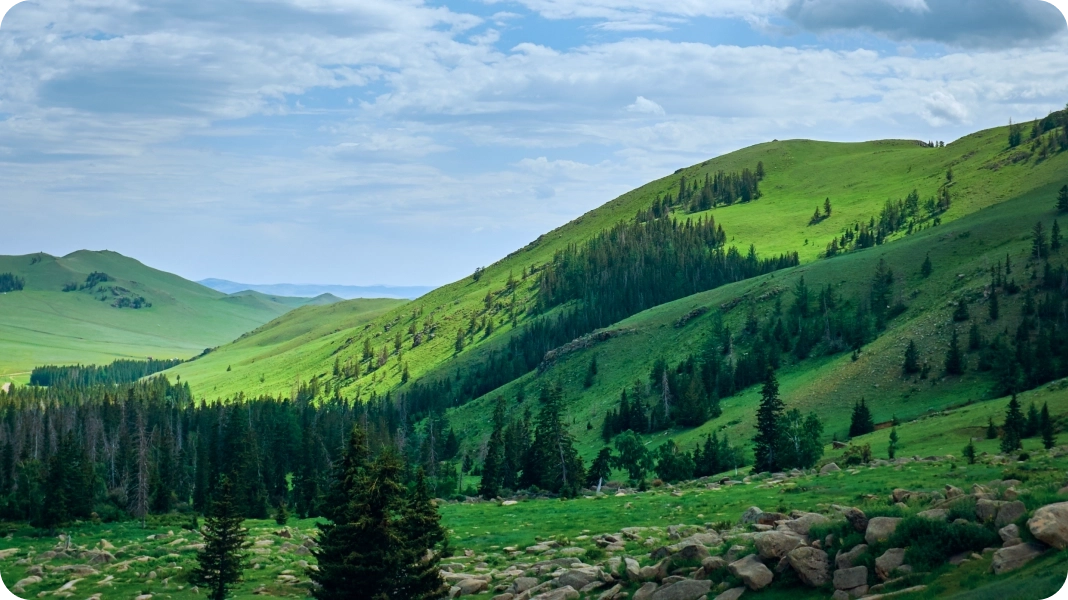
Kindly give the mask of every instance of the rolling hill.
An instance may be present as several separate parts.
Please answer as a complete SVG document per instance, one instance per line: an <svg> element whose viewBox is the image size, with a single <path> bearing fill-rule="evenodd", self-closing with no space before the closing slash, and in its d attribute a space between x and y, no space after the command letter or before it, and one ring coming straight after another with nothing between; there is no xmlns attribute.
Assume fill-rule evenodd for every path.
<svg viewBox="0 0 1068 600"><path fill-rule="evenodd" d="M226 293L232 294L250 290L266 294L273 294L290 297L309 297L327 294L346 299L369 298L415 299L432 290L431 286L397 286L381 285L361 286L306 284L248 284L213 278L198 281L204 286Z"/></svg>
<svg viewBox="0 0 1068 600"><path fill-rule="evenodd" d="M44 253L0 257L0 274L10 274L21 283L22 290L0 293L0 380L25 381L31 368L40 364L107 363L118 358L190 358L205 349L228 341L302 305L335 303L338 299L327 294L313 299L271 296L255 292L226 295L111 251L78 251L59 258Z"/></svg>

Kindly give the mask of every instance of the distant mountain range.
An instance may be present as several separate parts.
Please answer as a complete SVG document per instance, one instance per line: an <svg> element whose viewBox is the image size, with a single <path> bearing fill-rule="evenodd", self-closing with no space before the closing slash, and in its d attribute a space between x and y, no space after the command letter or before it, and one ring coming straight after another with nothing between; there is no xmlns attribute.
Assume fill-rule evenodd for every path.
<svg viewBox="0 0 1068 600"><path fill-rule="evenodd" d="M429 286L391 286L383 285L361 286L304 284L248 284L213 278L209 278L197 282L207 287L228 294L249 290L275 296L314 297L324 294L330 294L344 299L367 298L384 298L415 299L436 288Z"/></svg>

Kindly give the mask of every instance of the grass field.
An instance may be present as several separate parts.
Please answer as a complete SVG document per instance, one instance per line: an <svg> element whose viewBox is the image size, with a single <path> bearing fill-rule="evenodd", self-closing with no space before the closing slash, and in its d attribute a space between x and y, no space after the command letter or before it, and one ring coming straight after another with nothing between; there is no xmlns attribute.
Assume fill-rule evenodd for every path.
<svg viewBox="0 0 1068 600"><path fill-rule="evenodd" d="M113 252L79 251L61 258L43 254L0 257L0 273L13 273L25 279L25 289L0 295L0 382L25 382L32 367L44 364L107 363L118 358L190 358L206 348L225 343L299 306L334 301L330 296L315 299L275 297L253 292L226 295L168 273L153 269L135 260ZM124 289L118 294L146 299L152 306L135 309L111 306L116 293L98 286L93 290L61 291L69 284L81 285L92 272L106 273L112 280L100 285Z"/></svg>

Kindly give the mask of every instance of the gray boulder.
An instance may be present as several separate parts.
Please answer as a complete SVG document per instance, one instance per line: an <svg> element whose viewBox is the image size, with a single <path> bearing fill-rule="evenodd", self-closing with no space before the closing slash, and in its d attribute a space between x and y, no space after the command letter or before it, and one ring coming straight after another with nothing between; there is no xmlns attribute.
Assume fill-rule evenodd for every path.
<svg viewBox="0 0 1068 600"><path fill-rule="evenodd" d="M460 595L474 595L485 591L488 589L488 585L486 581L479 579L469 578L456 581L454 585L460 589Z"/></svg>
<svg viewBox="0 0 1068 600"><path fill-rule="evenodd" d="M1033 543L1021 544L1003 548L996 551L993 556L991 567L995 574L1002 574L1019 568L1040 555L1044 552L1045 548L1039 544Z"/></svg>
<svg viewBox="0 0 1068 600"><path fill-rule="evenodd" d="M786 556L790 565L804 583L811 587L820 587L826 584L830 579L830 568L828 556L824 551L813 547L803 546L793 550Z"/></svg>
<svg viewBox="0 0 1068 600"><path fill-rule="evenodd" d="M820 470L820 475L842 471L841 470L836 463L832 462L824 466Z"/></svg>
<svg viewBox="0 0 1068 600"><path fill-rule="evenodd" d="M889 580L895 570L902 566L904 562L905 549L901 548L891 548L882 555L877 558L875 562L876 574L878 578L884 581Z"/></svg>
<svg viewBox="0 0 1068 600"><path fill-rule="evenodd" d="M533 577L517 577L513 582L511 587L509 588L512 593L519 594L527 591L538 585L538 579Z"/></svg>
<svg viewBox="0 0 1068 600"><path fill-rule="evenodd" d="M531 600L577 600L580 596L578 592L573 588L569 586L566 586L534 596Z"/></svg>
<svg viewBox="0 0 1068 600"><path fill-rule="evenodd" d="M692 600L705 599L711 588L711 582L707 580L702 581L689 579L684 580L660 587L651 595L651 600Z"/></svg>
<svg viewBox="0 0 1068 600"><path fill-rule="evenodd" d="M762 559L779 559L785 556L796 547L802 544L803 539L796 534L779 531L768 531L755 534L753 540Z"/></svg>
<svg viewBox="0 0 1068 600"><path fill-rule="evenodd" d="M785 522L785 526L792 531L802 536L808 536L810 530L812 526L829 522L828 518L817 513L806 513L799 518Z"/></svg>
<svg viewBox="0 0 1068 600"><path fill-rule="evenodd" d="M918 517L934 520L946 521L948 516L948 510L937 508L923 511L916 513Z"/></svg>
<svg viewBox="0 0 1068 600"><path fill-rule="evenodd" d="M862 510L854 507L848 507L842 511L842 514L858 533L862 533L865 532L868 524L868 518Z"/></svg>
<svg viewBox="0 0 1068 600"><path fill-rule="evenodd" d="M975 512L977 518L983 522L993 521L996 517L1000 508L1005 503L1002 501L993 500L984 498L977 501Z"/></svg>
<svg viewBox="0 0 1068 600"><path fill-rule="evenodd" d="M652 582L648 582L636 591L633 597L633 600L650 600L658 587L656 583Z"/></svg>
<svg viewBox="0 0 1068 600"><path fill-rule="evenodd" d="M1023 502L1017 500L1005 504L1000 507L995 518L995 526L1000 528L1015 522L1027 513L1027 509Z"/></svg>
<svg viewBox="0 0 1068 600"><path fill-rule="evenodd" d="M870 545L878 542L885 541L893 534L901 520L900 518L884 517L876 517L869 520L865 535L865 541Z"/></svg>
<svg viewBox="0 0 1068 600"><path fill-rule="evenodd" d="M754 553L727 565L730 573L743 581L748 588L755 591L762 589L768 585L773 581L774 575L758 558Z"/></svg>
<svg viewBox="0 0 1068 600"><path fill-rule="evenodd" d="M1034 537L1048 545L1061 550L1068 548L1068 502L1062 502L1048 505L1037 509L1026 524Z"/></svg>
<svg viewBox="0 0 1068 600"><path fill-rule="evenodd" d="M757 523L759 519L759 516L764 512L758 507L753 506L747 509L743 514L741 518L741 524L750 524Z"/></svg>
<svg viewBox="0 0 1068 600"><path fill-rule="evenodd" d="M833 581L835 589L842 590L850 590L867 584L867 579L868 575L867 568L863 566L859 566L846 569L839 569L834 572Z"/></svg>
<svg viewBox="0 0 1068 600"><path fill-rule="evenodd" d="M720 594L716 596L714 600L737 600L743 595L746 590L746 587L738 587L736 588L729 589Z"/></svg>
<svg viewBox="0 0 1068 600"><path fill-rule="evenodd" d="M1015 524L1011 524L1003 527L998 531L999 535L1003 541L1004 548L1022 543L1019 527Z"/></svg>
<svg viewBox="0 0 1068 600"><path fill-rule="evenodd" d="M601 579L602 575L600 569L595 567L570 569L558 577L555 582L555 587L564 587L569 586L577 590L581 589L593 582Z"/></svg>

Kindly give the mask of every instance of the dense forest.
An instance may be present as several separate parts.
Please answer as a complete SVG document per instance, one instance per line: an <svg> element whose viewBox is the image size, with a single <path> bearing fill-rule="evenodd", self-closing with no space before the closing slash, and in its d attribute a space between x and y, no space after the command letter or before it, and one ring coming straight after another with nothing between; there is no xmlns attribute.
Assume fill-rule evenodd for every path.
<svg viewBox="0 0 1068 600"><path fill-rule="evenodd" d="M181 359L168 359L158 360L150 358L145 360L119 359L105 366L89 365L73 365L61 366L49 365L36 367L31 371L30 384L36 386L88 386L100 384L112 384L131 383L145 377L165 370L182 363Z"/></svg>
<svg viewBox="0 0 1068 600"><path fill-rule="evenodd" d="M5 293L13 291L21 291L24 287L25 282L24 279L9 272L7 273L0 273L0 293Z"/></svg>

